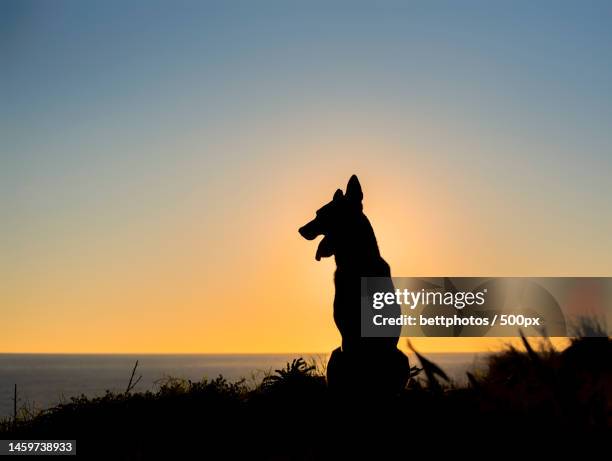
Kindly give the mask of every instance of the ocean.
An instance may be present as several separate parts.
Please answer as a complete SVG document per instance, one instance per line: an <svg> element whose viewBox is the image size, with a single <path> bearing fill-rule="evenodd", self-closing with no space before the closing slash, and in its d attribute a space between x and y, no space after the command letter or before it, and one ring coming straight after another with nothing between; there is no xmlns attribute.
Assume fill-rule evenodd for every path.
<svg viewBox="0 0 612 461"><path fill-rule="evenodd" d="M107 389L113 391L125 391L135 362L140 361L134 377L143 376L134 391L156 390L161 380L170 376L200 381L203 377L214 378L221 374L230 381L243 378L252 383L261 381L265 374L284 366L287 362L300 356L324 365L327 360L327 354L295 353L291 354L82 354L0 354L0 419L12 415L14 385L17 384L18 406L33 409L44 409L83 394L90 397L103 395ZM472 353L432 354L426 356L438 365L457 382L465 382L465 371L482 366L483 357ZM410 356L411 365L417 364L414 357Z"/></svg>

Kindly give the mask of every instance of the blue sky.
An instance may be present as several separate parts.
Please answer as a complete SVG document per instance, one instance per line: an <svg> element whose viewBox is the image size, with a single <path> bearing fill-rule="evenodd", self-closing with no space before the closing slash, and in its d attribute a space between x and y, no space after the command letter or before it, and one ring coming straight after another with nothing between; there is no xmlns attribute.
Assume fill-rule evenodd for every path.
<svg viewBox="0 0 612 461"><path fill-rule="evenodd" d="M208 270L205 264L186 263L191 253L232 266L248 267L252 241L237 231L247 225L261 234L293 232L304 218L355 171L371 188L371 204L395 266L407 272L437 275L446 270L456 274L609 275L612 225L609 209L612 162L612 2L435 1L429 2L109 1L5 1L0 1L0 209L3 219L0 272L13 280L6 302L11 312L22 311L24 323L44 310L35 299L24 309L23 292L38 280L42 299L56 299L66 310L146 270L157 256L187 274ZM108 274L127 263L134 271L119 274L75 297L66 294L83 273ZM452 256L436 265L418 252L434 233L437 246ZM414 227L415 205L423 227L403 236L392 229ZM378 211L393 199L398 204L393 213ZM444 217L434 218L426 209L444 210ZM294 242L277 250L288 255ZM480 248L468 258L467 248Z"/></svg>

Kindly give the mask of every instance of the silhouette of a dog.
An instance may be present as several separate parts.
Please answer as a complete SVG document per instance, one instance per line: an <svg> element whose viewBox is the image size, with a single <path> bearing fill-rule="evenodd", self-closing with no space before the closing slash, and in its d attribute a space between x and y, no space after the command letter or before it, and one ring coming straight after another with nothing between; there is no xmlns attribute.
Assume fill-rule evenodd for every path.
<svg viewBox="0 0 612 461"><path fill-rule="evenodd" d="M357 176L353 175L348 182L345 194L338 188L332 200L317 211L315 218L299 229L299 233L308 241L323 235L316 252L316 261L324 257L334 256L337 268L334 275L335 291L333 317L342 337L342 346L332 352L327 368L327 378L330 389L346 394L394 395L405 386L409 375L408 359L397 347L400 330L394 337L376 338L361 337L361 277L390 277L390 267L381 256L372 226L362 210L363 193Z"/></svg>

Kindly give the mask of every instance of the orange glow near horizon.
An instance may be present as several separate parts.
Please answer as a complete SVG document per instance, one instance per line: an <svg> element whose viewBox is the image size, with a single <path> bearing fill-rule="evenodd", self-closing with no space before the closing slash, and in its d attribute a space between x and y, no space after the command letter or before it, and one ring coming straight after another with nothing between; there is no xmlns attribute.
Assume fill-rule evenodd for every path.
<svg viewBox="0 0 612 461"><path fill-rule="evenodd" d="M515 275L519 273L558 275L559 256L545 258L531 245L532 257L519 259L515 249L521 242L501 246L493 241L488 228L476 219L491 206L496 197L480 197L477 189L463 188L464 199L479 200L478 207L459 207L448 170L414 176L412 181L385 165L372 161L372 153L383 149L399 160L408 147L369 139L309 145L281 164L272 160L242 164L216 182L200 184L196 179L164 213L143 211L133 214L111 214L101 227L78 216L66 217L74 226L45 230L55 235L41 234L29 236L33 241L5 278L11 282L3 295L11 320L1 326L0 352L207 353L329 352L341 342L332 318L334 260L314 261L316 242L304 241L296 229L312 218L317 207L330 200L335 188L344 188L350 173L358 173L364 189L364 210L373 224L383 256L390 264L393 276ZM413 343L421 352L483 352L499 349L506 341L495 338L453 339L414 338ZM206 193L216 197L204 207L198 198ZM323 174L316 165L334 157ZM269 175L251 173L270 167ZM279 144L279 151L290 148Z"/></svg>

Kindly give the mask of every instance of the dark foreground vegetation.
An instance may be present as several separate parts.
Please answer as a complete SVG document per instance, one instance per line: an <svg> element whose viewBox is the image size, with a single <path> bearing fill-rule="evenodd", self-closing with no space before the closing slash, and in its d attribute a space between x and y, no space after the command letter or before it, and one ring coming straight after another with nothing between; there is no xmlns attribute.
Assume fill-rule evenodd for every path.
<svg viewBox="0 0 612 461"><path fill-rule="evenodd" d="M31 417L4 421L0 426L0 439L77 439L78 458L101 459L270 459L383 459L436 458L448 453L460 458L486 457L490 459L511 452L522 454L529 460L535 453L559 454L573 448L584 452L599 448L601 455L608 456L612 417L612 341L607 337L575 339L567 349L559 351L544 343L535 348L524 338L525 349L510 348L489 357L488 368L479 374L468 374L469 385L458 387L449 382L443 370L417 353L420 363L413 364L412 376L406 389L393 399L383 400L356 395L338 396L331 393L321 372L298 358L254 387L220 378L198 382L170 379L155 392L108 394L97 398L80 397Z"/></svg>

